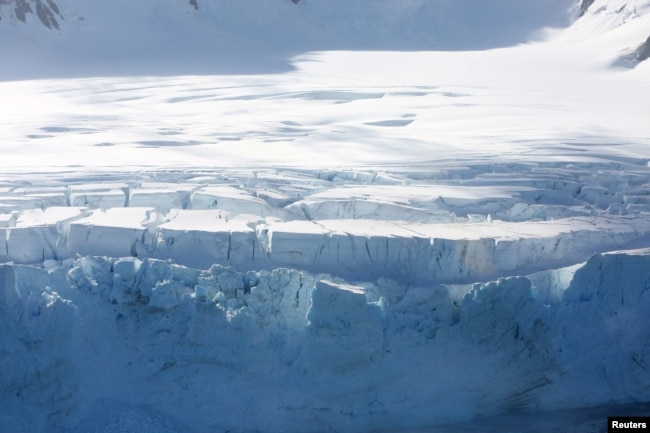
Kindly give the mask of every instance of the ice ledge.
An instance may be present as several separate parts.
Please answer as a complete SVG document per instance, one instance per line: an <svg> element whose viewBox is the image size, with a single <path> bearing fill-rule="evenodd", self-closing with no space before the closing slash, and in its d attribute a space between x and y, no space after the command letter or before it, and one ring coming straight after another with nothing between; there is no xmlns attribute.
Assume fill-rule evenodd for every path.
<svg viewBox="0 0 650 433"><path fill-rule="evenodd" d="M545 221L510 222L500 221L448 224L429 224L398 221L350 220L282 221L276 218L244 214L235 214L219 209L195 210L173 209L166 214L151 208L129 208L92 209L71 207L51 207L43 210L23 211L16 220L0 228L0 260L26 264L73 258L78 255L117 256L163 259L191 267L206 268L215 263L234 266L241 271L285 267L303 269L315 273L328 273L350 280L371 280L383 277L399 279L416 284L474 282L580 263L594 253L620 249L628 245L642 246L650 244L650 221L634 216L576 217Z"/></svg>

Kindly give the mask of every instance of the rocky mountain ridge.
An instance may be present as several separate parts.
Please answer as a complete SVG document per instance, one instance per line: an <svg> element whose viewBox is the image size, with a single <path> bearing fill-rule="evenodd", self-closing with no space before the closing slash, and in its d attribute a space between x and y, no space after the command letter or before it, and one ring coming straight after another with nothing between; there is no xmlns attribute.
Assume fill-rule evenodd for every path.
<svg viewBox="0 0 650 433"><path fill-rule="evenodd" d="M26 22L28 14L35 14L44 26L51 29L60 29L59 20L63 19L58 6L53 0L0 0L0 5L10 5L10 16L24 23ZM3 17L0 13L0 21Z"/></svg>
<svg viewBox="0 0 650 433"><path fill-rule="evenodd" d="M511 0L493 0L476 5L470 0L446 1L386 0L364 3L341 0L272 0L237 2L218 0L159 0L148 3L133 3L123 0L110 2L70 0L0 0L0 43L11 64L4 72L7 77L24 78L38 73L28 71L47 71L51 77L74 62L83 75L123 74L151 69L164 74L187 73L248 72L261 69L291 70L290 59L305 52L340 50L438 51L472 51L513 46L545 38L549 29L573 27L572 23L591 28L588 34L577 36L583 39L606 33L620 25L638 25L649 6L645 0L544 0L534 3ZM650 47L645 31L621 43L612 57L615 66L633 67L648 58Z"/></svg>

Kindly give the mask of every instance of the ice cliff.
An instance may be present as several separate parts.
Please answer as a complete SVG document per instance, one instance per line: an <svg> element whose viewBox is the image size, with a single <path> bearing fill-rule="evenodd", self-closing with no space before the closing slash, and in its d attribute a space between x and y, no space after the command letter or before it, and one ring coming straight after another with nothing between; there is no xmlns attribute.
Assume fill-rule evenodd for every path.
<svg viewBox="0 0 650 433"><path fill-rule="evenodd" d="M312 273L329 273L353 282L390 278L415 284L470 283L578 263L596 253L646 244L650 228L645 212L647 175L641 161L634 161L625 167L631 179L625 180L605 165L587 165L577 179L568 179L560 168L551 166L520 175L508 174L498 180L468 171L467 178L451 182L447 180L394 179L371 172L303 172L299 179L275 179L275 173L258 173L255 182L246 187L245 173L232 172L230 184L219 184L220 173L213 178L204 174L180 184L126 179L118 182L88 181L67 186L13 187L1 199L7 211L0 222L0 260L30 265L52 259L60 261L88 255L160 259L195 268L206 269L215 263L232 266L241 271L272 270L281 267L302 269ZM612 192L611 179L618 179L620 191ZM493 170L511 170L508 165ZM536 185L536 190L522 184Z"/></svg>
<svg viewBox="0 0 650 433"><path fill-rule="evenodd" d="M73 429L96 402L117 402L154 407L189 431L257 431L274 432L371 431L379 428L418 427L507 411L559 409L578 400L587 405L645 400L650 386L650 348L641 342L650 340L650 325L646 312L650 306L650 250L636 250L596 255L574 267L470 285L409 286L384 279L354 287L332 276L287 269L241 272L219 264L200 271L154 259L86 257L40 266L1 264L0 326L2 334L16 337L2 340L2 410L0 429L21 425L24 431L46 431L55 426Z"/></svg>
<svg viewBox="0 0 650 433"><path fill-rule="evenodd" d="M514 167L493 165L491 177L470 164L455 172L401 174L365 171L259 171L233 170L169 173L111 175L112 179L55 175L41 185L12 181L4 191L0 277L0 332L8 337L1 342L0 430L80 433L111 425L100 432L128 431L124 414L135 413L160 432L323 432L356 432L424 427L504 413L540 411L649 400L649 356L650 252L647 248L647 177L643 161L630 161L624 173L590 162L581 166L579 182L570 182L563 164L549 163L516 175Z"/></svg>

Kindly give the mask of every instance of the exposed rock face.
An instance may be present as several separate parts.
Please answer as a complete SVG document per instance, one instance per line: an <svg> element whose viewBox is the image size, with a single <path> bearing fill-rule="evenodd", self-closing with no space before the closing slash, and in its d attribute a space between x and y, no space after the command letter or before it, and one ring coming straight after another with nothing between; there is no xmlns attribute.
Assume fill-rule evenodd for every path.
<svg viewBox="0 0 650 433"><path fill-rule="evenodd" d="M56 4L51 0L46 0L46 5L40 0L36 0L35 5L36 9L36 13L39 18L43 24L50 28L54 28L58 29L59 25L56 19L56 16L61 17L59 10Z"/></svg>
<svg viewBox="0 0 650 433"><path fill-rule="evenodd" d="M51 29L59 29L59 23L57 19L63 19L58 6L53 0L0 0L0 5L9 4L13 6L12 11L16 18L24 23L27 19L27 15L31 13L36 13L40 21L47 27ZM198 0L189 0L189 4L194 7L195 11L199 9ZM296 4L298 0L291 0ZM0 20L3 18L0 14Z"/></svg>
<svg viewBox="0 0 650 433"><path fill-rule="evenodd" d="M640 63L650 58L650 35L644 43L634 50L629 51L628 53L621 56L617 59L614 65L629 68L634 68Z"/></svg>
<svg viewBox="0 0 650 433"><path fill-rule="evenodd" d="M636 52L638 61L641 62L649 58L650 58L650 35L647 40L638 48Z"/></svg>
<svg viewBox="0 0 650 433"><path fill-rule="evenodd" d="M583 16L591 5L593 4L595 0L581 0L579 15L579 16Z"/></svg>
<svg viewBox="0 0 650 433"><path fill-rule="evenodd" d="M53 0L0 0L0 4L11 4L13 7L13 13L18 20L25 22L28 14L35 13L43 24L50 29L59 29L59 23L57 19L63 19L58 7Z"/></svg>

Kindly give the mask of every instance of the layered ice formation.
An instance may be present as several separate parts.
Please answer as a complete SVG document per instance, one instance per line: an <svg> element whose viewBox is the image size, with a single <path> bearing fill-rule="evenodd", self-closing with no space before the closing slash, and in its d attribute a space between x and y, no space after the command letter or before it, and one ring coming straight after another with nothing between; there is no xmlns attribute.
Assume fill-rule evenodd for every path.
<svg viewBox="0 0 650 433"><path fill-rule="evenodd" d="M483 175L460 180L418 180L416 174L374 184L361 180L321 180L321 171L303 172L303 181L272 179L275 173L259 174L256 180L277 193L261 197L257 186L212 186L220 174L213 174L211 179L204 173L174 189L128 181L110 186L120 193L119 208L99 197L107 186L89 177L82 188L74 186L61 191L61 201L69 206L48 206L52 200L36 199L39 193L12 187L3 200L11 211L6 214L0 257L6 261L27 264L49 260L63 260L86 255L117 257L158 258L194 268L207 268L214 263L230 265L242 271L283 267L303 269L313 273L332 273L349 280L373 280L383 277L416 284L473 282L582 262L595 253L648 243L650 224L643 209L646 176L641 165L630 163L628 170L639 172L630 180L620 179L626 186L613 194L601 186L579 186L580 177L596 184L609 181L612 174L603 174L601 167L586 167L577 181L567 181L561 168L548 169L540 182L532 172L506 180L503 185L484 186ZM302 187L301 197L286 195L278 202L282 189ZM526 183L537 184L537 189L516 185ZM79 190L86 191L82 202L77 194ZM231 170L233 176L246 175ZM39 208L31 208L36 200Z"/></svg>
<svg viewBox="0 0 650 433"><path fill-rule="evenodd" d="M487 187L483 175L422 179L418 173L356 171L354 175L310 170L257 173L255 186L212 186L218 179L245 176L246 171L187 172L176 190L167 183L133 181L127 172L105 183L91 175L75 186L65 177L50 178L47 189L9 187L5 192L3 263L0 267L2 334L13 337L4 340L1 355L7 369L0 382L3 397L2 429L51 432L133 431L147 426L161 432L243 431L286 432L358 432L425 428L506 413L534 412L647 401L650 387L650 322L645 312L650 306L650 250L646 249L650 222L641 206L648 177L641 165L628 165L633 181L621 179L613 197L601 187L576 188L560 166L543 169L545 182L527 179L534 173ZM612 180L602 166L585 165L579 173L593 185ZM108 196L120 190L122 207L116 207L101 199L102 187ZM101 192L85 196L83 204L70 199L77 190ZM176 199L158 200L160 190L177 191ZM573 431L590 431L590 420Z"/></svg>

